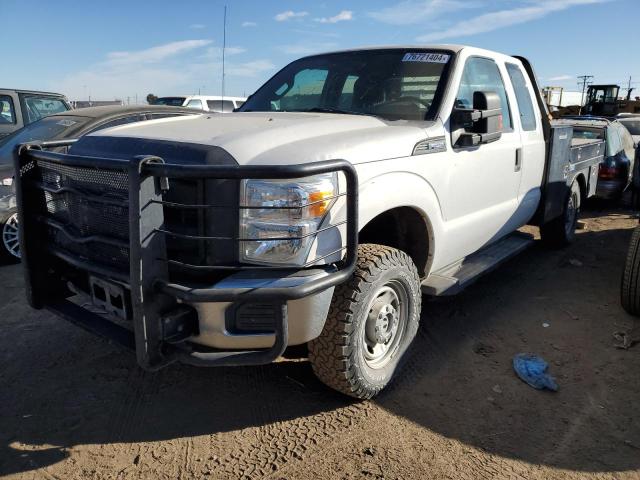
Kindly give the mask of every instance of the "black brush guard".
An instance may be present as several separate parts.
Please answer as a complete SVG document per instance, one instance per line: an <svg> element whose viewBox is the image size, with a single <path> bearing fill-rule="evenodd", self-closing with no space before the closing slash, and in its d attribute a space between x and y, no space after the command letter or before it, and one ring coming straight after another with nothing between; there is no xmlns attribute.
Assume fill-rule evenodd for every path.
<svg viewBox="0 0 640 480"><path fill-rule="evenodd" d="M52 152L47 149L70 146L74 141L58 141L20 145L15 153L17 203L20 222L20 243L27 296L30 305L37 309L45 308L85 329L105 337L136 352L138 362L144 369L155 370L175 361L204 366L268 364L282 354L288 342L287 300L297 299L317 293L344 282L353 274L357 259L357 195L358 187L356 171L351 164L343 160L332 160L300 165L272 166L225 166L165 164L161 158L148 156L125 160L78 156ZM346 251L340 262L324 268L328 274L296 287L234 288L200 288L184 284L172 283L169 279L169 263L164 236L172 233L165 230L163 209L169 204L162 199L169 179L288 179L304 177L329 172L342 172L346 177L347 191L338 195L346 197L346 220L328 228L337 228L346 222L346 246L332 254ZM57 167L89 169L97 174L107 172L125 174L128 179L129 270L126 274L63 252L44 240L48 228L59 228L71 243L122 246L107 235L78 236L69 234L64 227L46 216L46 190L38 180L39 162ZM184 302L277 302L282 310L275 323L275 342L271 348L251 351L221 351L187 342L172 342L167 336L167 311L178 306L178 300ZM87 273L127 284L130 290L132 330L112 321L69 300L73 293L64 284L64 279L53 275L56 263L62 262ZM287 275L301 270L243 265L215 266L181 264L182 268L211 272L246 270L259 272L271 270ZM182 205L170 204L174 208L215 208L210 205ZM66 188L67 194L83 196L83 191ZM104 201L93 197L91 201Z"/></svg>

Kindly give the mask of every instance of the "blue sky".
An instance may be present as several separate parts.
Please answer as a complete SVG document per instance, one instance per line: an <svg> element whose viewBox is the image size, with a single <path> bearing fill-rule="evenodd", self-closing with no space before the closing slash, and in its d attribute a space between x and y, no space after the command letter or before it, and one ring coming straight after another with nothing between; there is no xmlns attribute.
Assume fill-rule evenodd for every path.
<svg viewBox="0 0 640 480"><path fill-rule="evenodd" d="M630 74L640 95L640 0L350 0L342 1L272 0L166 0L146 1L0 0L1 87L26 88L60 91L73 99L134 99L137 94L140 102L149 93L161 95L203 93L215 95L221 92L222 9L227 6L226 95L248 95L280 68L295 58L312 53L368 45L450 43L462 43L525 56L532 60L543 85L557 85L577 91L576 75L593 74L597 83L626 83Z"/></svg>

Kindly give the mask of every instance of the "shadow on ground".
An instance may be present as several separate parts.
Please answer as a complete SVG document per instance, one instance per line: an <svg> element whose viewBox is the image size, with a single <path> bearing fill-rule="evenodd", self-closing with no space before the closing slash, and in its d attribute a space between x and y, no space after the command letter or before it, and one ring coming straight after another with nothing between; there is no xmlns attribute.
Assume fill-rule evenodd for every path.
<svg viewBox="0 0 640 480"><path fill-rule="evenodd" d="M429 301L425 304L422 325L402 378L374 403L429 430L499 456L579 471L616 471L640 469L640 387L637 381L640 368L640 346L627 351L613 348L612 332L630 327L634 321L618 307L619 277L631 230L623 229L581 233L575 247L550 253L537 246L485 278L457 298ZM65 459L74 445L146 442L227 432L331 412L354 403L326 389L313 376L307 361L288 361L263 367L204 369L175 365L156 373L146 373L135 367L135 358L47 314L29 310L23 299L19 265L2 267L0 277L0 315L4 333L0 339L0 403L2 407L0 435L0 471L2 475L33 470ZM512 375L511 357L522 350L537 353L548 359L561 387L558 393L535 391Z"/></svg>

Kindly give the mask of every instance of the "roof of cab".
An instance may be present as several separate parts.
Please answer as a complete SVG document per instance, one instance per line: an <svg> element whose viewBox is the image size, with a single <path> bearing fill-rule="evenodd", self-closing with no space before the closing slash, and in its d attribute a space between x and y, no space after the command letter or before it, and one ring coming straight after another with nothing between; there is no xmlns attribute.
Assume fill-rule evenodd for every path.
<svg viewBox="0 0 640 480"><path fill-rule="evenodd" d="M357 51L382 50L405 50L409 49L424 50L447 50L456 53L460 52L462 49L467 48L463 45L453 44L441 44L419 45L412 44L414 45L393 45L369 46L325 52L324 54L344 53L348 52ZM310 56L315 56L319 54L309 55Z"/></svg>
<svg viewBox="0 0 640 480"><path fill-rule="evenodd" d="M8 91L13 92L24 94L31 94L44 95L60 97L64 97L66 98L64 94L52 92L32 90L15 89L7 88L0 88L0 92L4 91Z"/></svg>
<svg viewBox="0 0 640 480"><path fill-rule="evenodd" d="M457 54L464 50L471 50L473 54L480 55L486 55L497 58L500 57L504 60L508 59L518 64L519 60L511 55L467 45L453 44L430 44L414 45L399 45L367 46L355 48L331 51L309 55L301 58L308 58L323 55L365 51L386 50L425 50L448 51Z"/></svg>

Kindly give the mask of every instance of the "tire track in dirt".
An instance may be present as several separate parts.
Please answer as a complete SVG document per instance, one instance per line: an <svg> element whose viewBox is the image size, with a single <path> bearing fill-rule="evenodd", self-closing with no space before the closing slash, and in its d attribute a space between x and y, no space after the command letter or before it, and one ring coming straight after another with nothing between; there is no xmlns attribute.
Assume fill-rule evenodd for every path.
<svg viewBox="0 0 640 480"><path fill-rule="evenodd" d="M334 410L322 412L313 416L297 418L287 421L268 421L279 417L280 406L272 404L256 413L265 422L262 426L251 428L249 434L255 437L249 442L244 442L237 452L227 454L210 467L211 478L233 478L250 479L263 478L273 474L293 459L302 459L309 450L321 448L344 432L353 428L367 418L372 406L371 402L361 402Z"/></svg>

